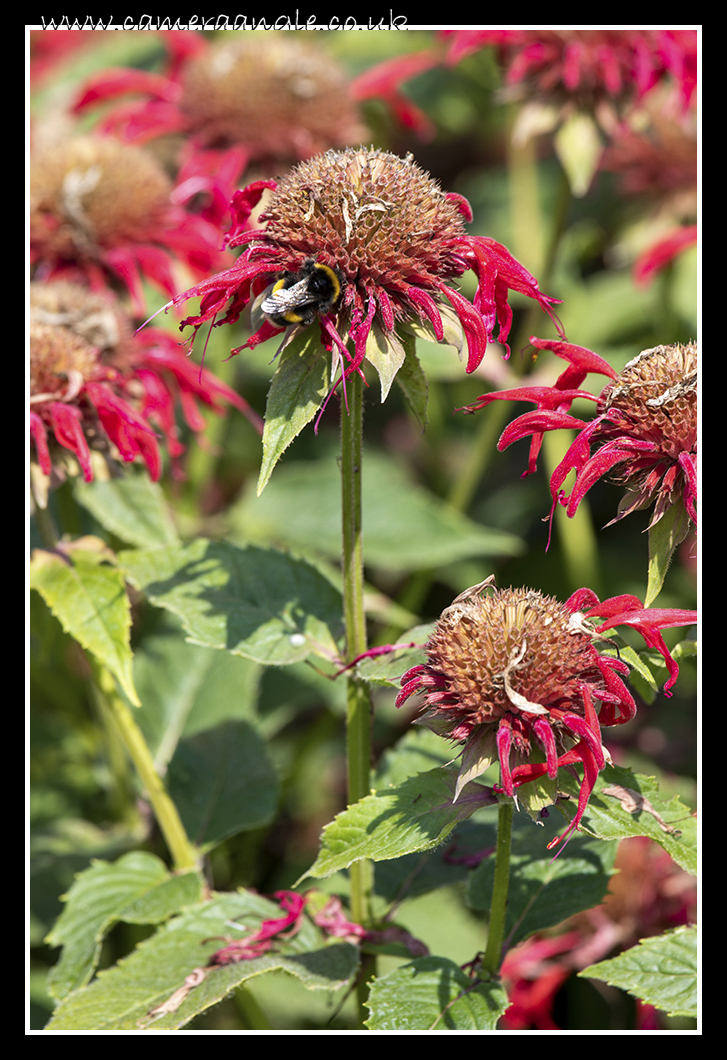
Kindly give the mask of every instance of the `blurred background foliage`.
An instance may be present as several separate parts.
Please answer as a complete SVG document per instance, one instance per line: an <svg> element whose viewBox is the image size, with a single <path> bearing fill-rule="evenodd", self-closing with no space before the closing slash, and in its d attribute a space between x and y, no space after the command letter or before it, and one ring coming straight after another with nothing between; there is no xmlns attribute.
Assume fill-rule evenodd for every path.
<svg viewBox="0 0 727 1060"><path fill-rule="evenodd" d="M498 586L529 586L564 599L583 584L605 596L645 593L648 512L636 513L606 530L620 496L619 487L599 480L580 507L584 561L577 570L564 554L558 520L548 554L549 474L556 456L544 450L537 473L526 479L527 440L499 454L494 447L502 427L526 408L500 402L471 417L455 412L489 390L513 386L526 373L552 384L563 365L545 353L534 362L527 337L555 338L551 321L516 296L510 363L493 347L473 376L466 376L453 348L416 343L429 383L428 426L423 433L396 386L382 405L378 380L370 377L365 406L364 542L372 643L393 642L415 623L434 620L461 590L494 573ZM406 82L406 94L431 121L434 135L425 142L401 125L380 99L361 104L373 145L412 157L446 189L467 197L475 215L469 230L501 241L538 278L542 291L563 301L558 311L569 341L592 349L618 369L643 349L697 338L697 249L687 250L645 287L636 287L631 270L654 209L652 198L625 194L615 173L598 172L585 196L573 197L547 135L516 151L510 143L515 104L502 101L502 79L493 48L482 48L455 66L437 65ZM138 598L134 613L135 681L144 703L139 722L156 754L166 706L183 695L190 699L185 732L211 708L254 728L279 789L275 810L218 843L209 855L208 882L218 888L252 887L265 894L292 885L316 856L321 829L345 805L344 687L305 663L268 671L244 659L188 644L172 618ZM87 665L81 651L33 592L31 602L30 688L33 710L30 756L32 994L35 1026L42 1028L51 1009L42 982L57 954L42 944L74 875L96 857L111 859L141 845L164 856L164 849L122 750L112 744L87 692ZM316 434L309 425L286 453L260 499L255 493L261 441L241 415L208 416L208 431L188 452L185 482L162 481L180 534L276 545L310 557L338 577L338 405L331 400ZM607 735L614 761L660 777L665 797L677 792L694 807L696 667L685 657L673 697L640 701L636 719ZM49 120L92 129L99 112L72 120L67 107L85 78L109 66L163 70L167 53L160 35L143 33L96 33L84 48L60 57L31 88L31 134ZM442 889L403 901L396 917L433 950L458 962L472 958L472 936L484 936L482 918L466 906L462 881L455 878ZM247 313L235 328L214 329L204 348L205 364L263 414L278 340L227 359L250 335ZM433 32L317 32L312 43L335 58L352 78L388 58L433 46ZM331 1019L331 1004L281 977L264 977L249 990L271 1013L285 1013L287 1030L350 1026L350 1006ZM695 607L696 569L694 537L689 536L668 574L658 606ZM374 745L378 758L402 737L415 712L394 710L392 689L376 690ZM75 498L67 482L51 501L58 522L71 537L92 532L123 548ZM576 980L577 1008L590 1005L594 1027L634 1016L621 1013L611 996L582 997L590 985ZM239 1002L233 997L191 1025L195 1029L245 1027ZM105 942L103 967L137 944L145 929L120 924ZM146 289L151 311L164 302L156 291ZM177 333L172 315L154 322ZM584 385L598 392L602 382L590 376ZM573 414L589 416L590 409L575 404ZM203 336L192 354L199 364ZM324 884L335 893L335 877Z"/></svg>

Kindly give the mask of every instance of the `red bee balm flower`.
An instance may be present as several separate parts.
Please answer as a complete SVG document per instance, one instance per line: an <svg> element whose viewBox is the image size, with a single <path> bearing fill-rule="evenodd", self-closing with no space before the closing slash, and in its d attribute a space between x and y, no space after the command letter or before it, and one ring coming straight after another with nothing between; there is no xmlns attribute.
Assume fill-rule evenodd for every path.
<svg viewBox="0 0 727 1060"><path fill-rule="evenodd" d="M204 216L216 224L228 217L228 204L241 174L252 161L263 167L263 172L272 172L327 149L361 141L366 135L342 72L328 53L283 33L235 34L233 39L211 45L199 34L169 33L165 38L172 52L173 67L168 76L127 69L105 71L90 78L74 108L80 113L118 96L133 92L137 99L107 113L99 126L103 132L111 131L137 143L171 133L184 137L173 201L181 203L201 199ZM179 54L180 38L195 38L196 50Z"/></svg>
<svg viewBox="0 0 727 1060"><path fill-rule="evenodd" d="M234 390L205 370L201 370L184 356L170 334L151 328L135 338L129 320L115 300L64 282L52 284L31 283L30 362L30 427L37 454L37 465L32 465L35 495L40 504L44 501L52 474L60 482L66 473L78 474L79 468L87 482L94 478L93 453L97 459L132 461L140 456L154 480L161 474L161 460L154 423L163 431L176 474L180 477L179 458L185 449L178 437L174 404L179 401L189 427L200 432L206 425L196 405L198 399L221 414L225 402L237 406L261 432L260 419Z"/></svg>
<svg viewBox="0 0 727 1060"><path fill-rule="evenodd" d="M497 447L501 451L525 436L532 435L529 465L525 475L533 473L544 432L564 428L576 428L580 432L550 479L553 508L560 501L571 517L595 480L607 474L628 488L613 522L654 502L653 526L673 504L682 504L690 520L696 524L697 478L697 344L661 346L639 353L618 375L607 363L591 351L568 343L530 338L537 349L548 349L571 364L552 387L523 387L484 395L463 411L473 412L496 400L533 401L539 408L516 419L502 433ZM569 413L571 402L578 397L597 402L597 416L586 424ZM597 398L578 388L590 371L610 376L612 380ZM571 469L576 471L576 481L568 496L561 488Z"/></svg>
<svg viewBox="0 0 727 1060"><path fill-rule="evenodd" d="M171 269L175 258L185 263L196 278L225 262L219 249L220 231L200 217L191 216L170 201L171 183L154 159L139 148L110 139L81 137L37 151L30 163L30 233L31 259L37 267L36 278L45 280L62 275L64 279L82 280L98 290L108 287L110 276L124 284L133 299L135 312L141 316L145 311L141 274L171 297L180 289Z"/></svg>
<svg viewBox="0 0 727 1060"><path fill-rule="evenodd" d="M500 46L502 59L506 69L506 85L525 84L530 90L532 97L549 101L575 98L593 107L604 102L630 103L644 97L662 79L669 77L677 84L684 107L689 104L696 84L696 55L697 35L695 30L563 30L537 29L500 32L495 42Z"/></svg>
<svg viewBox="0 0 727 1060"><path fill-rule="evenodd" d="M579 826L600 770L610 758L601 741L601 727L627 723L635 715L636 705L622 678L629 672L627 664L612 654L599 653L594 643L605 630L624 623L640 631L648 646L656 648L665 659L670 675L664 690L669 693L679 671L659 632L663 627L695 623L696 611L645 609L637 597L623 596L601 602L589 588L576 591L565 604L528 589L495 590L485 597L486 582L463 592L442 614L426 646L428 661L403 674L397 707L417 692L422 697L423 723L440 735L464 744L455 800L466 783L482 774L498 758L500 763L500 790L510 797L515 794L532 814L556 801L556 778L560 767L581 762L584 770L576 813L567 831L550 845L561 842Z"/></svg>
<svg viewBox="0 0 727 1060"><path fill-rule="evenodd" d="M552 300L541 293L536 280L495 239L468 235L462 220L472 220L469 204L459 195L447 194L410 159L373 149L330 151L298 165L279 182L261 181L236 194L233 204L236 220L228 245L249 244L233 267L204 281L175 300L175 305L196 294L202 298L199 314L183 322L198 327L205 321L233 324L256 293L268 317L244 345L251 348L291 324L297 330L315 320L325 349L333 350L347 377L360 370L366 357L379 371L383 397L407 358L407 345L413 355L413 334L460 347L466 337L468 348L467 373L478 367L499 323L498 341L505 344L513 317L507 294L516 290L534 299L552 316ZM303 291L296 277L316 267L331 279L332 295L321 314L309 292ZM470 268L480 283L471 303L451 283ZM248 217L266 188L273 190L261 219L266 227L247 232ZM271 283L282 309L271 314ZM307 296L306 312L295 312ZM414 371L414 356L408 357L410 371Z"/></svg>

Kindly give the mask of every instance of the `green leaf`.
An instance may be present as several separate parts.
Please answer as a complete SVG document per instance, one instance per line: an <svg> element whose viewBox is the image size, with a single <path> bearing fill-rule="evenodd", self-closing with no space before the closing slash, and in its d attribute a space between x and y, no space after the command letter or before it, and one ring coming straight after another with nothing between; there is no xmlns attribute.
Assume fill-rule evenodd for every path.
<svg viewBox="0 0 727 1060"><path fill-rule="evenodd" d="M34 550L30 565L30 586L39 592L66 632L112 673L131 702L138 706L139 700L133 684L132 659L129 636L131 623L130 607L122 571L104 562L113 556L99 539L82 538L64 553Z"/></svg>
<svg viewBox="0 0 727 1060"><path fill-rule="evenodd" d="M250 725L242 721L230 721L181 740L171 761L166 779L169 793L179 812L187 834L198 847L207 850L230 835L269 824L274 817L277 805L278 787L275 771L267 755L265 743Z"/></svg>
<svg viewBox="0 0 727 1060"><path fill-rule="evenodd" d="M672 1016L697 1017L697 932L695 927L682 927L658 937L643 939L635 946L612 959L599 962L580 971L579 976L586 978L595 978L622 989Z"/></svg>
<svg viewBox="0 0 727 1060"><path fill-rule="evenodd" d="M106 481L96 480L88 484L76 479L74 494L77 501L90 512L103 527L128 544L140 547L155 547L178 544L179 540L164 494L159 484L151 481L147 473L137 474L130 472L123 477Z"/></svg>
<svg viewBox="0 0 727 1060"><path fill-rule="evenodd" d="M557 925L570 916L600 904L607 892L618 843L607 843L584 836L574 836L557 857L546 849L546 838L540 828L535 834L528 828L528 835L542 839L543 858L534 857L532 851L524 854L512 854L505 932L509 947L515 946L534 933ZM494 857L484 860L473 873L470 884L469 901L473 909L486 912L491 906L495 861Z"/></svg>
<svg viewBox="0 0 727 1060"><path fill-rule="evenodd" d="M247 979L272 971L283 971L298 978L308 989L334 990L349 981L358 966L358 948L346 943L324 944L317 928L304 915L299 933L288 941L276 943L276 949L256 959L208 969L201 984L191 990L177 1009L153 1021L148 1012L168 1000L195 969L204 968L211 955L224 945L225 937L241 938L257 930L263 920L280 916L279 905L249 891L219 895L176 916L117 965L100 972L94 982L66 997L45 1029L138 1030L148 1027L152 1030L176 1029L185 1026L196 1015L214 1005Z"/></svg>
<svg viewBox="0 0 727 1060"><path fill-rule="evenodd" d="M402 905L397 915L407 926L411 926L412 907L424 918L420 936L429 944L430 951L444 952L453 957L447 942L453 937L450 933L458 924L458 934L471 941L472 922L482 925L472 912L461 910L466 888L451 889L451 885L468 882L473 870L470 858L474 860L495 849L497 834L496 812L491 824L478 823L472 820L461 822L443 846L427 851L405 855L394 860L378 863L375 867L375 893L386 902ZM442 908L446 899L442 891L450 887L452 906L447 922L442 915ZM426 905L420 906L417 899L430 895L437 908L427 911ZM431 932L443 932L445 938L439 945L430 943Z"/></svg>
<svg viewBox="0 0 727 1060"><path fill-rule="evenodd" d="M666 573L676 549L686 537L690 526L690 520L683 503L679 502L671 505L658 522L649 528L649 553L648 582L644 606L650 607L661 591Z"/></svg>
<svg viewBox="0 0 727 1060"><path fill-rule="evenodd" d="M494 1030L498 1020L510 1003L503 986L496 982L475 982L453 962L442 957L425 957L417 959L373 981L367 1006L372 1014L365 1024L372 1030L384 1031L441 1030Z"/></svg>
<svg viewBox="0 0 727 1060"><path fill-rule="evenodd" d="M134 681L143 704L136 719L155 758L155 767L164 772L181 738L211 729L226 721L245 721L253 725L257 723L256 705L262 668L244 657L213 649L203 648L188 643L173 617L167 614L161 631L152 636L146 636L134 655Z"/></svg>
<svg viewBox="0 0 727 1060"><path fill-rule="evenodd" d="M336 653L335 637L341 632L341 601L339 592L309 563L272 549L238 547L224 541L214 542L201 538L185 546L123 552L120 560L129 578L155 604L179 616L189 640L199 645L230 651L266 665L284 665L304 659L312 653L329 658Z"/></svg>
<svg viewBox="0 0 727 1060"><path fill-rule="evenodd" d="M493 801L487 789L474 783L466 785L457 802L452 802L456 781L456 772L437 768L413 777L394 788L367 796L338 815L323 831L320 852L314 864L301 879L311 876L320 878L329 876L364 858L379 861L395 858L411 852L430 849L446 839L458 822L471 816L478 808Z"/></svg>
<svg viewBox="0 0 727 1060"><path fill-rule="evenodd" d="M331 387L331 381L328 355L321 345L318 328L310 328L294 338L282 351L278 367L272 379L266 408L263 441L263 456L257 488L258 495L262 493L281 455L299 433L315 416Z"/></svg>
<svg viewBox="0 0 727 1060"><path fill-rule="evenodd" d="M416 726L406 731L404 735L395 746L384 751L380 759L375 776L375 783L377 790L384 790L389 787L396 787L409 778L428 771L434 767L448 765L458 753L456 746L424 727Z"/></svg>
<svg viewBox="0 0 727 1060"><path fill-rule="evenodd" d="M398 383L413 413L424 431L427 423L428 387L427 377L418 358L414 341L408 334L402 333L401 337L406 354L405 359L396 377Z"/></svg>
<svg viewBox="0 0 727 1060"><path fill-rule="evenodd" d="M411 483L401 465L386 455L368 449L365 453L362 480L362 502L366 517L363 545L365 563L389 570L411 570L434 567L472 556L516 555L520 553L523 543L513 535L479 525L424 489ZM336 462L332 459L315 462L296 462L294 466L281 467L261 498L248 494L233 512L237 531L245 540L268 541L333 557L340 557L340 473Z"/></svg>
<svg viewBox="0 0 727 1060"><path fill-rule="evenodd" d="M50 946L63 946L61 958L48 975L48 990L54 998L62 999L89 981L98 962L103 938L118 920L136 923L157 923L170 917L184 906L197 902L200 898L203 881L199 874L193 873L172 876L159 858L146 852L131 852L112 863L94 860L90 868L78 874L65 899L66 906L46 940Z"/></svg>
<svg viewBox="0 0 727 1060"><path fill-rule="evenodd" d="M599 775L581 824L582 829L601 839L618 839L636 835L648 836L664 848L681 868L695 876L697 871L697 824L691 810L676 795L667 802L659 798L659 788L655 778L632 773L630 770L607 766ZM578 782L563 769L558 776L558 788L571 795L570 802L559 804L571 819L577 806Z"/></svg>

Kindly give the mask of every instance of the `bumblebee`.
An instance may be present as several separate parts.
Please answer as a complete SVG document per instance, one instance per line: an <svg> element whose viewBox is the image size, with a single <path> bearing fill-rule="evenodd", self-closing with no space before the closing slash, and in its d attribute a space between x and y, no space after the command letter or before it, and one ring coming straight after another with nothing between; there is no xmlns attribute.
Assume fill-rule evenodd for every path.
<svg viewBox="0 0 727 1060"><path fill-rule="evenodd" d="M277 327L285 328L293 324L306 326L312 323L316 316L322 316L329 312L340 296L343 285L343 276L337 270L308 257L298 271L285 273L273 285L260 305L262 312Z"/></svg>

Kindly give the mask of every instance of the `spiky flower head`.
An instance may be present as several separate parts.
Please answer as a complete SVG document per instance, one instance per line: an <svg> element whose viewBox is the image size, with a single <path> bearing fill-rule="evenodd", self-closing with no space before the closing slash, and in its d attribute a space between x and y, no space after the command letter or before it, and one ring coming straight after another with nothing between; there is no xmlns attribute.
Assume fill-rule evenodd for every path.
<svg viewBox="0 0 727 1060"><path fill-rule="evenodd" d="M601 726L620 725L635 715L636 705L622 678L629 672L625 661L596 647L602 632L618 624L627 624L640 631L647 644L660 650L671 673L665 691L669 691L679 671L658 631L664 626L689 624L697 619L693 611L648 610L632 595L599 602L592 590L579 589L564 604L529 588L486 591L492 579L463 592L442 614L426 646L427 663L415 666L401 677L402 688L395 703L400 706L414 693L421 695L422 722L439 734L463 744L462 763L455 792L455 801L467 782L481 775L497 759L500 765L500 791L519 798L533 814L556 799L556 780L560 767L580 763L584 770L577 810L568 830L554 842L559 842L579 826L599 772L610 758L601 741Z"/></svg>
<svg viewBox="0 0 727 1060"><path fill-rule="evenodd" d="M284 34L265 35L264 39L245 37L211 48L187 64L182 75L182 93L179 104L187 129L210 146L225 146L235 143L246 145L255 158L297 161L334 146L343 146L360 138L363 129L348 91L343 72L327 53Z"/></svg>
<svg viewBox="0 0 727 1060"><path fill-rule="evenodd" d="M586 493L604 475L627 488L613 523L636 510L654 505L651 527L674 505L682 506L689 520L696 524L697 480L697 347L696 343L663 345L641 352L618 373L592 351L566 343L530 338L535 348L551 350L570 364L552 387L523 387L484 395L464 411L473 412L496 400L532 401L538 408L515 419L504 431L497 446L502 450L523 437L532 436L528 474L533 473L544 432L564 428L575 428L579 433L551 477L550 487L554 505L561 503L572 517ZM578 397L597 402L597 415L587 424L570 414L570 405ZM598 397L578 388L590 371L610 376L611 380ZM577 474L570 495L562 487L571 470Z"/></svg>
<svg viewBox="0 0 727 1060"><path fill-rule="evenodd" d="M468 235L463 222L472 218L469 205L460 195L448 194L412 160L379 150L362 148L328 152L300 164L278 182L260 181L235 195L236 224L229 237L229 246L248 245L232 269L209 278L175 300L177 304L194 295L202 296L200 312L183 323L198 326L213 318L216 325L235 322L248 302L286 274L296 274L308 261L338 272L341 294L313 326L319 329L322 346L332 351L342 370L338 380L360 370L365 358L375 365L381 380L383 398L406 360L410 374L418 368L412 349L414 335L461 348L466 340L468 351L466 370L471 373L479 364L498 324L498 341L506 343L513 314L507 299L511 290L525 293L552 315L552 301L540 292L536 280L495 239ZM267 318L244 345L251 348L282 330L279 322ZM470 268L478 279L478 288L471 303L460 293L454 282ZM250 214L266 189L272 191L261 217L266 227L247 231Z"/></svg>
<svg viewBox="0 0 727 1060"><path fill-rule="evenodd" d="M603 105L622 108L644 98L662 79L670 79L678 86L683 106L689 105L696 85L696 57L697 35L694 30L546 29L493 31L506 71L505 84L524 86L530 98L562 103L573 100L580 106L597 111Z"/></svg>
<svg viewBox="0 0 727 1060"><path fill-rule="evenodd" d="M194 275L202 275L223 261L219 251L219 232L200 217L191 217L170 202L171 182L153 158L140 149L111 139L87 136L44 147L30 158L30 246L37 279L60 277L84 281L96 289L107 287L113 278L128 288L138 314L145 312L141 274L171 296L179 290L172 271L173 256L186 263Z"/></svg>
<svg viewBox="0 0 727 1060"><path fill-rule="evenodd" d="M193 204L208 220L218 224L229 219L228 204L243 172L252 162L269 174L327 149L360 142L367 135L342 70L328 52L285 33L243 33L211 45L198 34L195 46L180 54L178 39L193 34L164 35L172 54L167 76L132 69L105 71L88 79L74 107L79 114L118 96L133 93L138 99L113 109L102 118L99 129L138 144L173 132L181 144L174 202Z"/></svg>
<svg viewBox="0 0 727 1060"><path fill-rule="evenodd" d="M162 466L156 427L163 432L176 475L182 475L179 459L184 451L177 429L175 406L180 404L187 424L194 430L202 431L206 425L197 407L198 400L222 414L226 403L233 404L250 417L254 416L245 400L207 371L198 369L181 352L170 334L150 328L136 338L129 319L116 300L67 282L30 285L30 427L38 462L31 463L35 499L43 505L50 486L80 472L88 482L100 472L113 474L117 460L129 462L139 458L145 463L152 479L158 479Z"/></svg>

